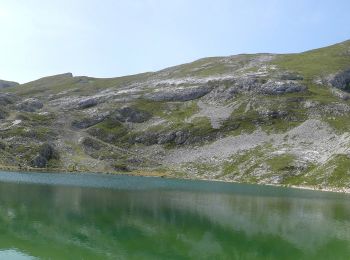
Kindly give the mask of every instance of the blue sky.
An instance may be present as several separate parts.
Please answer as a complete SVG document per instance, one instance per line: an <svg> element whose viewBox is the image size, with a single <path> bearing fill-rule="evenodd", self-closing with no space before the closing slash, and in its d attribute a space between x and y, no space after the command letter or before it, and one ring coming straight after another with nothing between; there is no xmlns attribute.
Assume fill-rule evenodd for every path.
<svg viewBox="0 0 350 260"><path fill-rule="evenodd" d="M281 53L302 51L328 45L350 39L350 21L349 17L350 1L346 0L226 0L71 0L0 0L0 78L10 80L25 82L49 75L67 72L71 72L75 75L86 75L98 77L111 77L156 70L210 56L218 56L242 53L270 52Z"/></svg>

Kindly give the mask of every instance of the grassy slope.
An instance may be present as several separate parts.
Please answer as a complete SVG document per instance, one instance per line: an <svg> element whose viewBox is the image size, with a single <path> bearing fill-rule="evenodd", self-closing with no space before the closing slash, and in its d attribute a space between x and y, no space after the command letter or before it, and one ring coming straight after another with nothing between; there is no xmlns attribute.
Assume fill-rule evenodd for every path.
<svg viewBox="0 0 350 260"><path fill-rule="evenodd" d="M277 60L273 62L279 67L289 70L301 73L308 82L317 77L324 76L337 72L350 67L350 41L345 41L345 42L327 47L313 50L305 52L299 54L295 54L279 55Z"/></svg>
<svg viewBox="0 0 350 260"><path fill-rule="evenodd" d="M298 54L277 55L275 59L267 63L280 69L301 74L304 78L303 82L308 88L307 92L290 94L279 96L261 96L255 99L252 107L248 111L246 108L252 99L246 96L239 96L235 101L241 104L239 109L234 111L221 130L213 130L210 126L208 120L200 119L191 124L185 120L198 111L196 101L172 103L166 102L152 102L140 100L131 105L149 112L165 120L171 124L157 126L153 131L162 131L172 129L188 129L194 133L200 135L212 134L218 132L235 135L254 131L259 128L272 133L285 131L303 122L307 117L308 110L301 106L301 102L310 101L317 102L322 105L327 105L335 103L342 103L348 105L349 101L341 100L333 95L328 87L316 85L313 80L345 69L350 67L350 40L333 46L305 52ZM233 73L262 55L240 55L228 57L219 57L207 58L153 73L147 73L123 77L107 79L100 79L84 77L67 77L57 76L45 78L1 91L11 92L24 97L38 97L45 100L50 96L67 90L67 94L60 95L90 95L106 89L115 89L136 82L142 82L148 79L160 78L203 77ZM258 181L249 177L249 172L253 171L258 165L256 161L249 163L253 158L264 158L274 173L293 171L293 157L289 155L273 158L265 155L270 151L266 151L263 157L264 152L250 152L233 159L231 163L225 164L223 174L228 174L239 170L237 164L250 164L246 170L247 176L241 179L251 182ZM40 116L24 115L29 118L25 120L29 128L37 129L39 138L45 139L50 132L49 121L43 124ZM340 132L347 131L350 127L350 115L336 116L324 114L323 118ZM277 119L262 119L258 112L262 109L287 111L293 120ZM295 178L286 174L285 183L290 184L314 183L308 179L308 172L312 170L312 165L304 173ZM127 129L104 122L96 126L104 131L106 135L124 133ZM17 136L26 135L23 128L17 127L3 134ZM343 165L344 158L337 158L328 163ZM13 155L20 149L27 149L22 146L14 146L10 151ZM247 67L247 71L254 71L260 68ZM335 180L327 185L340 186ZM240 126L232 129L232 122ZM342 171L343 167L337 166L338 171ZM33 149L37 149L36 144L32 143ZM103 150L104 154L109 153L109 150ZM325 166L328 170L332 168Z"/></svg>

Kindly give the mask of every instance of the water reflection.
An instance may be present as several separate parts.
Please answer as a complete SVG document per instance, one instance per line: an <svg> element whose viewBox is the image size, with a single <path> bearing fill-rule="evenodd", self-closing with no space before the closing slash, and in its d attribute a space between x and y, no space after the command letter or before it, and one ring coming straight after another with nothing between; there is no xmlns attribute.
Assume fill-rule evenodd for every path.
<svg viewBox="0 0 350 260"><path fill-rule="evenodd" d="M7 250L0 250L0 259L13 260L33 260L36 258L27 255L18 251L14 249L9 249Z"/></svg>
<svg viewBox="0 0 350 260"><path fill-rule="evenodd" d="M26 254L45 259L101 259L132 258L136 259L175 258L210 258L217 257L226 258L319 259L345 259L350 253L350 206L347 202L349 196L284 190L273 188L249 188L251 192L240 192L248 186L233 186L232 191L218 192L215 185L214 191L200 188L203 183L190 182L185 190L177 181L165 180L168 186L150 185L151 179L141 179L139 185L144 182L148 189L105 189L8 183L0 183L0 249L17 248ZM130 186L131 176L119 179L118 185L123 186L123 182ZM99 178L95 177L92 182L98 182Z"/></svg>

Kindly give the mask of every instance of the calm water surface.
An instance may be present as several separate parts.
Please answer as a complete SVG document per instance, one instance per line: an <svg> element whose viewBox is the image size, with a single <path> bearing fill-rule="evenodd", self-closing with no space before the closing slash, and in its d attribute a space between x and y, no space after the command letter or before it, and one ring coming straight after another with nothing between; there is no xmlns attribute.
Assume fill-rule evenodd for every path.
<svg viewBox="0 0 350 260"><path fill-rule="evenodd" d="M13 173L0 172L0 259L205 259L350 259L350 195L316 192L281 188L245 185L123 176L94 175L90 174L76 175L59 174Z"/></svg>

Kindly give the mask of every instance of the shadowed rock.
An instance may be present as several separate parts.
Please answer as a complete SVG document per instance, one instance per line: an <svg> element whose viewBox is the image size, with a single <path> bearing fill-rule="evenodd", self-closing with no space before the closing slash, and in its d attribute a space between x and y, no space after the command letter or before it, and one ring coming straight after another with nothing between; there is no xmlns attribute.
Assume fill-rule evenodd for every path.
<svg viewBox="0 0 350 260"><path fill-rule="evenodd" d="M19 100L19 99L16 95L8 93L0 93L0 104L1 106L5 106L10 104L14 104L15 102Z"/></svg>
<svg viewBox="0 0 350 260"><path fill-rule="evenodd" d="M151 114L145 111L137 109L130 107L124 107L124 108L116 110L113 115L111 115L112 118L117 120L121 122L125 122L140 123L144 122L150 119L152 116Z"/></svg>
<svg viewBox="0 0 350 260"><path fill-rule="evenodd" d="M284 118L289 114L285 111L280 111L272 110L274 111L269 110L267 111L263 111L258 113L264 118L269 119L277 119Z"/></svg>
<svg viewBox="0 0 350 260"><path fill-rule="evenodd" d="M197 99L204 96L209 93L212 89L212 87L208 86L204 86L200 87L193 87L179 88L173 89L167 88L163 90L159 90L155 92L148 94L145 95L144 98L149 100L156 101L187 101Z"/></svg>
<svg viewBox="0 0 350 260"><path fill-rule="evenodd" d="M102 146L100 143L93 139L88 137L87 137L83 139L82 144L84 147L85 148L89 150L99 150L103 147Z"/></svg>
<svg viewBox="0 0 350 260"><path fill-rule="evenodd" d="M170 143L174 141L176 137L176 132L171 132L169 133L163 133L158 136L158 144L163 144Z"/></svg>
<svg viewBox="0 0 350 260"><path fill-rule="evenodd" d="M5 109L0 108L0 119L4 119L8 117L9 114L8 111L4 110Z"/></svg>
<svg viewBox="0 0 350 260"><path fill-rule="evenodd" d="M72 125L73 128L80 129L85 129L95 125L103 121L108 115L109 114L101 114L95 116L83 118L78 120L74 120L71 125Z"/></svg>
<svg viewBox="0 0 350 260"><path fill-rule="evenodd" d="M39 100L35 98L28 98L23 101L16 106L17 110L27 112L34 112L42 108L43 107L43 103Z"/></svg>
<svg viewBox="0 0 350 260"><path fill-rule="evenodd" d="M59 155L52 144L44 143L40 148L37 156L33 159L31 163L33 167L39 168L43 168L47 166L48 162L52 159L59 159Z"/></svg>
<svg viewBox="0 0 350 260"><path fill-rule="evenodd" d="M40 155L38 155L32 160L31 165L36 168L42 168L46 167L48 162L46 158Z"/></svg>
<svg viewBox="0 0 350 260"><path fill-rule="evenodd" d="M328 85L329 85L336 88L350 92L350 69L349 69L329 77L327 80Z"/></svg>
<svg viewBox="0 0 350 260"><path fill-rule="evenodd" d="M98 103L96 99L94 98L90 98L82 100L77 104L77 109L84 109L92 107L97 105Z"/></svg>

